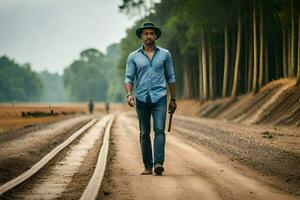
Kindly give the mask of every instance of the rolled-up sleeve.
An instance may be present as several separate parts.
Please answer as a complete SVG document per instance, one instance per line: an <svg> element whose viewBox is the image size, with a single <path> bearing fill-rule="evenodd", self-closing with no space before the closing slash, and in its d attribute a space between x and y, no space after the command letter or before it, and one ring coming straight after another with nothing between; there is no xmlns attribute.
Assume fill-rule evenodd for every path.
<svg viewBox="0 0 300 200"><path fill-rule="evenodd" d="M131 54L133 53L129 54L127 61L126 70L124 78L124 83L132 83L132 84L134 83L135 73L136 69L135 64L133 60L133 55Z"/></svg>
<svg viewBox="0 0 300 200"><path fill-rule="evenodd" d="M165 60L166 75L166 79L167 83L175 83L176 81L174 70L172 59L170 52L167 52L166 61Z"/></svg>

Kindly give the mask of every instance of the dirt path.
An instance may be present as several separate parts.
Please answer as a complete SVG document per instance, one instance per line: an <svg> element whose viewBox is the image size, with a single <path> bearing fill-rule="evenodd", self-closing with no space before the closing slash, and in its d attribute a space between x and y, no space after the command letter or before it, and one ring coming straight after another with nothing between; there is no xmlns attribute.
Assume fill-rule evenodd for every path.
<svg viewBox="0 0 300 200"><path fill-rule="evenodd" d="M139 175L143 168L140 151L137 124L138 121L121 113L117 118L112 129L111 142L112 151L110 155L106 177L105 177L99 199L183 199L226 199L230 200L237 199L266 199L279 200L300 199L298 197L287 194L270 187L248 175L253 173L250 171L242 171L231 166L227 159L207 150L203 147L195 148L183 142L178 138L173 135L167 134L166 153L165 172L163 176L143 176Z"/></svg>
<svg viewBox="0 0 300 200"><path fill-rule="evenodd" d="M176 134L186 138L196 144L212 150L217 153L226 157L233 161L237 161L242 164L255 170L265 177L268 176L268 184L288 192L300 195L300 172L299 168L300 164L300 143L299 130L293 129L252 125L244 125L227 122L222 122L218 120L200 118L196 118L181 116L179 116L174 118L174 129Z"/></svg>

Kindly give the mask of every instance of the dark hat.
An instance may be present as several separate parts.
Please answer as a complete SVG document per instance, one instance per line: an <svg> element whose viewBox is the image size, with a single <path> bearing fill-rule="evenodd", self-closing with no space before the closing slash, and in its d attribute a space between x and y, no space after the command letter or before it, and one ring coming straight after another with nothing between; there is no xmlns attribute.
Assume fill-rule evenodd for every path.
<svg viewBox="0 0 300 200"><path fill-rule="evenodd" d="M140 39L141 34L144 29L152 29L156 32L157 38L158 39L161 35L161 30L152 23L151 23L147 22L149 23L144 23L143 26L137 29L136 32L137 37L139 37Z"/></svg>

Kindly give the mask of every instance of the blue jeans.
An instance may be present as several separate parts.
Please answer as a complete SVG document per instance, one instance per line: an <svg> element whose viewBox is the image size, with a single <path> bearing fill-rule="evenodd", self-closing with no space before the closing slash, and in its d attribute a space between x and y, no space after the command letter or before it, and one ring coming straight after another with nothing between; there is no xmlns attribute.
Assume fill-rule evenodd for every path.
<svg viewBox="0 0 300 200"><path fill-rule="evenodd" d="M154 164L159 163L159 164L163 165L164 161L165 151L165 126L167 106L167 96L160 98L156 103L152 103L150 97L148 98L146 103L136 99L136 109L139 121L140 135L140 144L142 153L143 161L145 168L152 168ZM150 123L151 113L153 118L154 134L155 132L154 139L154 163L153 162L152 151L152 147L150 137L151 126Z"/></svg>

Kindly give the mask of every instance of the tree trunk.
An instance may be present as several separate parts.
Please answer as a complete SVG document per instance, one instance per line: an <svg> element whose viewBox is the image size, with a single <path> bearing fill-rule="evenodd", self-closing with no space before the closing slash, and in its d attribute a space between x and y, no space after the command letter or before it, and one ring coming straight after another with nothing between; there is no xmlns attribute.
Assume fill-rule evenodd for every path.
<svg viewBox="0 0 300 200"><path fill-rule="evenodd" d="M188 67L188 77L187 75L188 79L188 86L189 88L188 99L192 99L194 96L193 97L194 93L193 83L194 79L193 73L192 69L193 70L189 64Z"/></svg>
<svg viewBox="0 0 300 200"><path fill-rule="evenodd" d="M275 53L276 51L275 56L275 79L279 79L280 75L280 69L279 71L280 66L279 68L280 64L279 57L278 47L277 46Z"/></svg>
<svg viewBox="0 0 300 200"><path fill-rule="evenodd" d="M293 78L294 76L294 71L295 67L294 64L294 18L293 14L294 16L293 0L291 0L291 12L292 10L291 14L292 16L291 23L291 44L290 57L291 61L290 66L290 78Z"/></svg>
<svg viewBox="0 0 300 200"><path fill-rule="evenodd" d="M253 68L253 80L252 91L255 93L257 93L257 43L256 26L256 15L255 0L253 2L253 57L254 61Z"/></svg>
<svg viewBox="0 0 300 200"><path fill-rule="evenodd" d="M184 85L183 90L184 88L183 95L184 99L188 99L190 95L189 81L188 72L188 67L185 63L184 68L184 75L183 80L184 78L183 83Z"/></svg>
<svg viewBox="0 0 300 200"><path fill-rule="evenodd" d="M248 83L249 66L249 61L248 63L249 57L249 42L248 44L249 38L249 31L248 24L245 23L243 26L244 28L244 34L245 36L243 41L245 41L244 44L244 58L242 58L240 59L244 61L242 65L244 69L243 77L244 81L244 93L248 93L248 89L249 81Z"/></svg>
<svg viewBox="0 0 300 200"><path fill-rule="evenodd" d="M211 37L209 36L208 35L209 39L208 42L209 42L208 46L209 66L209 95L210 99L214 99L214 92L213 75L214 72L213 67L213 54L211 41Z"/></svg>
<svg viewBox="0 0 300 200"><path fill-rule="evenodd" d="M299 14L298 27L298 50L297 48L298 59L297 64L298 66L297 69L298 67L297 72L297 85L299 85L300 83L300 16Z"/></svg>
<svg viewBox="0 0 300 200"><path fill-rule="evenodd" d="M251 30L248 31L250 32L246 34L249 34L249 38L247 42L249 43L249 49L248 54L249 52L248 63L248 92L251 92L252 91L252 87L253 75L252 76L253 70L253 44L252 40L253 38L253 34L251 34Z"/></svg>
<svg viewBox="0 0 300 200"><path fill-rule="evenodd" d="M264 84L267 84L269 80L269 55L268 42L267 38L265 38L265 42L264 55L264 60L265 64L264 67L265 71Z"/></svg>
<svg viewBox="0 0 300 200"><path fill-rule="evenodd" d="M291 48L291 37L290 30L288 30L287 33L287 77L291 77L291 69L290 71L291 67L290 67L291 65L291 50L290 52Z"/></svg>
<svg viewBox="0 0 300 200"><path fill-rule="evenodd" d="M259 64L259 81L258 86L259 90L261 88L263 83L264 67L263 57L264 55L263 56L264 48L264 42L263 31L264 33L263 26L263 15L262 8L260 8L260 29L259 27L260 35L260 48L259 53L260 51Z"/></svg>
<svg viewBox="0 0 300 200"><path fill-rule="evenodd" d="M199 87L198 85L199 89L198 87L199 91L199 100L202 101L203 99L203 77L202 66L203 68L201 60L202 59L201 54L201 40L199 43L198 61L198 65L199 69L198 75L199 73Z"/></svg>
<svg viewBox="0 0 300 200"><path fill-rule="evenodd" d="M227 92L228 72L228 62L229 54L228 56L229 52L228 39L228 32L227 23L224 28L224 67L223 84L222 93L222 97L226 97Z"/></svg>
<svg viewBox="0 0 300 200"><path fill-rule="evenodd" d="M282 38L283 52L282 50L283 56L282 60L283 70L283 75L285 79L288 75L287 66L287 58L286 51L287 53L286 42L286 30L283 26L282 28Z"/></svg>
<svg viewBox="0 0 300 200"><path fill-rule="evenodd" d="M197 71L197 66L196 68L193 64L193 74L192 74L194 78L192 79L194 79L193 84L193 99L197 99L198 97L198 90L199 92L198 88L198 84L199 85L197 81L198 81L198 75L197 77L198 72Z"/></svg>
<svg viewBox="0 0 300 200"><path fill-rule="evenodd" d="M236 56L234 70L234 80L232 90L231 96L232 98L236 98L237 94L238 81L239 77L238 78L239 72L239 63L240 59L241 43L241 17L239 13L238 18L238 24L237 37L237 41Z"/></svg>
<svg viewBox="0 0 300 200"><path fill-rule="evenodd" d="M193 69L190 65L189 67L189 71L188 75L189 81L190 91L190 95L188 99L193 99L194 97L195 90L194 89L194 78Z"/></svg>
<svg viewBox="0 0 300 200"><path fill-rule="evenodd" d="M201 53L202 51L201 55L202 65L203 83L203 100L207 100L208 97L207 92L207 72L206 57L205 40L204 30L202 28L201 33Z"/></svg>

